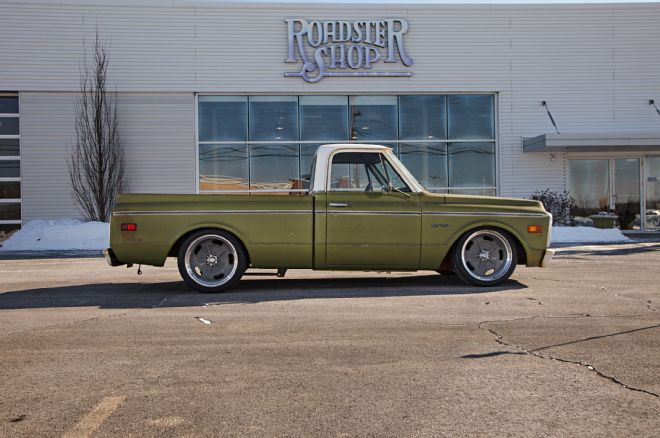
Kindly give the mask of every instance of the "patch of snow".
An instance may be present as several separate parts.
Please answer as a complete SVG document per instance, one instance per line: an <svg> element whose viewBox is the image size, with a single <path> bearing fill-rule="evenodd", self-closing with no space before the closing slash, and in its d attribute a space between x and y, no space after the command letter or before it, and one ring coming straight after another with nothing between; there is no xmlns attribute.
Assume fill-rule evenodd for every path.
<svg viewBox="0 0 660 438"><path fill-rule="evenodd" d="M109 224L100 222L87 222L70 219L63 219L59 220L34 220L25 224L7 240L3 242L0 251L34 251L61 250L101 250L109 247Z"/></svg>
<svg viewBox="0 0 660 438"><path fill-rule="evenodd" d="M552 229L551 243L608 243L629 242L632 240L627 237L617 228L602 229L591 227L572 227L554 226Z"/></svg>

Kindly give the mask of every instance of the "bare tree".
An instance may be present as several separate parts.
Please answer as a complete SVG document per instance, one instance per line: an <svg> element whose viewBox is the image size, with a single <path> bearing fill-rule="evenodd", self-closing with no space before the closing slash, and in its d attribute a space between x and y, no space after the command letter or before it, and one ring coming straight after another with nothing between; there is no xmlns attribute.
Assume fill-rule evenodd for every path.
<svg viewBox="0 0 660 438"><path fill-rule="evenodd" d="M80 67L80 95L75 101L76 121L76 140L68 159L68 167L74 202L87 220L108 222L116 196L127 188L125 180L125 160L120 138L117 116L117 93L108 93L106 87L107 70L109 61L108 44L101 39L97 29L92 61L88 62L86 52Z"/></svg>

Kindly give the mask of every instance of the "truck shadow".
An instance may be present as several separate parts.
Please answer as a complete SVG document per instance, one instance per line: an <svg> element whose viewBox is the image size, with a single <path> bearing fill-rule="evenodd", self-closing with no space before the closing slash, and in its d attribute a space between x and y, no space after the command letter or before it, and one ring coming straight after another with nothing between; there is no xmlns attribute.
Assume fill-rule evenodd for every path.
<svg viewBox="0 0 660 438"><path fill-rule="evenodd" d="M236 288L229 292L214 294L202 294L191 290L182 281L154 283L123 283L89 284L12 291L0 294L0 310L69 307L93 307L110 309L185 307L231 304L249 304L292 300L313 299L399 297L481 294L522 289L528 287L514 280L509 280L498 287L482 288L467 286L455 277L442 277L438 275L417 276L390 278L354 278L277 279L249 278L242 280Z"/></svg>

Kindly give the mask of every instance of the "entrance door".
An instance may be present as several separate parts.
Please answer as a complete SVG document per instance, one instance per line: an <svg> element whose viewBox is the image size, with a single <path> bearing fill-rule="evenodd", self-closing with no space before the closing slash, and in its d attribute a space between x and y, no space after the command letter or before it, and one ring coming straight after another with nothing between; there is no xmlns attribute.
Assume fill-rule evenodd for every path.
<svg viewBox="0 0 660 438"><path fill-rule="evenodd" d="M641 209L640 162L639 158L620 158L614 159L614 174L613 201L614 213L618 218L619 226L621 230L642 230L642 224Z"/></svg>
<svg viewBox="0 0 660 438"><path fill-rule="evenodd" d="M645 221L643 205L645 200L642 183L642 157L604 157L602 158L578 158L569 160L569 192L576 201L576 205L572 212L572 220L579 225L603 228L619 227L622 231L639 230L652 230L649 226L649 220ZM647 202L652 197L660 195L660 186L656 186L653 177L649 175L645 188L647 193L646 198ZM656 180L660 179L660 157L645 157L645 162L650 162L656 158L657 175ZM658 187L657 195L651 195L648 189ZM660 206L660 199L655 197L656 203Z"/></svg>
<svg viewBox="0 0 660 438"><path fill-rule="evenodd" d="M645 190L646 194L645 219L646 231L660 231L660 156L647 156L645 159Z"/></svg>

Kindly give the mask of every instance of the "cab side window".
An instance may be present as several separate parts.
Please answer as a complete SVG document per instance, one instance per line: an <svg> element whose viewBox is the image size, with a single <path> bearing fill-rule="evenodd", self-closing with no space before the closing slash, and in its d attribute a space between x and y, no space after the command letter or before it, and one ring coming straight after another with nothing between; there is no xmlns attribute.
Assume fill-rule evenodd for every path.
<svg viewBox="0 0 660 438"><path fill-rule="evenodd" d="M335 154L332 160L330 179L330 191L337 191L387 192L389 182L396 188L400 190L409 192L410 190L383 155L379 153L355 152L344 152Z"/></svg>

